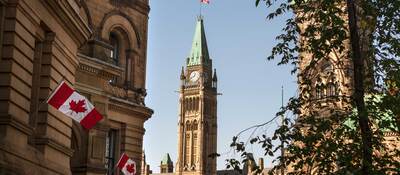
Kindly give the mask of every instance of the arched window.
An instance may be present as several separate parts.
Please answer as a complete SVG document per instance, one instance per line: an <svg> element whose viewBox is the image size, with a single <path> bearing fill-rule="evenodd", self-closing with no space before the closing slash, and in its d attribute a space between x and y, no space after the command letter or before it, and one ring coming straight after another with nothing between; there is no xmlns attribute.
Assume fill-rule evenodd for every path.
<svg viewBox="0 0 400 175"><path fill-rule="evenodd" d="M200 110L199 109L199 98L197 96L196 101L196 111Z"/></svg>
<svg viewBox="0 0 400 175"><path fill-rule="evenodd" d="M116 34L112 32L110 34L110 45L113 47L110 53L110 57L111 57L113 64L118 65L119 63L119 55L120 45Z"/></svg>
<svg viewBox="0 0 400 175"><path fill-rule="evenodd" d="M197 134L197 133L194 133L193 136L193 148L192 152L193 156L191 161L193 165L194 164L196 163L197 155L197 146L198 148L197 144L198 146L197 141L198 141ZM195 168L194 166L193 169Z"/></svg>
<svg viewBox="0 0 400 175"><path fill-rule="evenodd" d="M198 129L198 124L196 120L195 120L192 125L192 130L195 131Z"/></svg>
<svg viewBox="0 0 400 175"><path fill-rule="evenodd" d="M336 96L337 94L337 84L332 81L330 81L327 86L328 94L328 96Z"/></svg>
<svg viewBox="0 0 400 175"><path fill-rule="evenodd" d="M195 109L195 98L191 98L191 111L193 112Z"/></svg>
<svg viewBox="0 0 400 175"><path fill-rule="evenodd" d="M191 130L191 126L189 121L186 122L186 128L185 126L186 130L186 131L190 131Z"/></svg>
<svg viewBox="0 0 400 175"><path fill-rule="evenodd" d="M188 132L185 136L185 165L189 165L190 161L189 163L190 159L190 144L191 138L190 140L190 135Z"/></svg>
<svg viewBox="0 0 400 175"><path fill-rule="evenodd" d="M322 83L317 83L316 88L316 94L315 92L316 96L316 99L320 99L324 97L324 88Z"/></svg>
<svg viewBox="0 0 400 175"><path fill-rule="evenodd" d="M185 98L185 111L188 112L189 110L189 101L190 99L189 98Z"/></svg>
<svg viewBox="0 0 400 175"><path fill-rule="evenodd" d="M332 62L327 61L323 63L321 67L321 71L324 73L328 73L333 71L333 67L331 63Z"/></svg>

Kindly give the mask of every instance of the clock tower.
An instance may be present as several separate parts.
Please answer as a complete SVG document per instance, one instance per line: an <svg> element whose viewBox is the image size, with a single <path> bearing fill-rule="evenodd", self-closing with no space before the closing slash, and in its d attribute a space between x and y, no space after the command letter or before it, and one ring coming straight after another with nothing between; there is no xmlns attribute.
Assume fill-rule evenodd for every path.
<svg viewBox="0 0 400 175"><path fill-rule="evenodd" d="M190 54L186 61L186 68L182 67L180 92L179 101L178 141L178 157L176 169L176 174L189 175L216 175L216 158L209 156L217 151L217 81L216 70L212 68L212 61L209 56L203 22L203 18L198 16L194 37Z"/></svg>

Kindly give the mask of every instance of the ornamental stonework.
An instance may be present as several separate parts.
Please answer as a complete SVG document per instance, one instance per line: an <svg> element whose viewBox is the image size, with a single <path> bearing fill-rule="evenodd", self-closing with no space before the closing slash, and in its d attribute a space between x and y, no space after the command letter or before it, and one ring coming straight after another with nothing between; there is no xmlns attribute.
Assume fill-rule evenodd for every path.
<svg viewBox="0 0 400 175"><path fill-rule="evenodd" d="M154 111L145 105L146 90L145 83L146 57L149 4L148 0L103 0L65 0L49 1L20 0L16 1L0 0L0 50L1 80L11 80L2 82L0 93L4 98L0 99L0 174L83 174L104 175L117 174L115 166L121 153L125 151L137 164L137 171L141 173L143 155L142 148L145 131L144 124L151 116ZM77 123L45 103L47 98L62 80L66 82L90 101L104 118L88 131ZM82 110L76 106L75 110Z"/></svg>

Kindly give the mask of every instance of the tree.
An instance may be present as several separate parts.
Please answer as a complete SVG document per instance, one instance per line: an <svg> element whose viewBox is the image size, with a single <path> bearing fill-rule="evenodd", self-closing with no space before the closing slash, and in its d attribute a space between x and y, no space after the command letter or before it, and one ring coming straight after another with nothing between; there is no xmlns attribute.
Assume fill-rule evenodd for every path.
<svg viewBox="0 0 400 175"><path fill-rule="evenodd" d="M279 17L286 13L296 14L286 20L282 34L276 37L278 42L267 59L280 59L278 65L285 64L295 65L292 73L297 73L300 92L299 97L292 97L286 106L278 112L277 117L291 111L297 118L287 118L281 126L270 136L266 134L259 136L252 136L250 144L259 144L264 151L266 156L273 156L279 152L283 145L272 144L276 141L282 141L285 149L285 157L278 156L276 160L280 162L272 170L289 169L292 174L387 174L400 172L400 146L399 134L400 108L396 106L400 101L399 87L400 83L400 1L382 0L291 0L285 1L269 0L256 0L257 7L262 1L272 12L266 16L270 20ZM238 139L239 134L232 139L231 147L242 154L242 162L247 161L246 144ZM227 161L228 166L239 170L240 161L232 159ZM340 75L341 80L336 82L329 81L330 76ZM319 73L329 66L334 61L333 67L325 73ZM250 130L271 123L268 122L245 130ZM388 141L388 136L392 136L393 141ZM326 91L332 92L327 96Z"/></svg>

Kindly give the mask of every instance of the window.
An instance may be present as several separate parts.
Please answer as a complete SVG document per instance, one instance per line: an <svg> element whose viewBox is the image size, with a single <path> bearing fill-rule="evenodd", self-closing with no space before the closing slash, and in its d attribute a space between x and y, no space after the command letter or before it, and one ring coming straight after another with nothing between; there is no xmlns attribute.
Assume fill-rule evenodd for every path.
<svg viewBox="0 0 400 175"><path fill-rule="evenodd" d="M117 81L117 77L113 76L109 81L109 84L114 85L116 85Z"/></svg>
<svg viewBox="0 0 400 175"><path fill-rule="evenodd" d="M111 129L107 134L106 141L105 160L106 162L105 166L107 169L107 175L111 175L114 174L114 168L116 161L116 156L115 158L116 152L116 147L117 135L117 131L113 129Z"/></svg>
<svg viewBox="0 0 400 175"><path fill-rule="evenodd" d="M190 155L190 134L188 133L186 134L185 145L185 164L188 165L189 165Z"/></svg>
<svg viewBox="0 0 400 175"><path fill-rule="evenodd" d="M33 63L32 84L31 93L30 114L30 125L34 128L36 127L37 121L38 111L40 106L38 105L42 102L39 100L40 96L40 88L41 74L40 76L42 63L43 46L43 42L39 40L35 40L34 57Z"/></svg>
<svg viewBox="0 0 400 175"><path fill-rule="evenodd" d="M112 60L113 64L118 65L119 63L119 52L120 46L118 40L118 39L115 33L110 33L110 43L113 48L112 49L110 53L110 56Z"/></svg>
<svg viewBox="0 0 400 175"><path fill-rule="evenodd" d="M324 94L324 92L323 85L320 83L319 82L316 86L316 99L320 99L323 98Z"/></svg>
<svg viewBox="0 0 400 175"><path fill-rule="evenodd" d="M198 98L194 98L196 99L195 102L195 111L198 111L199 109L199 98L197 97Z"/></svg>
<svg viewBox="0 0 400 175"><path fill-rule="evenodd" d="M197 155L197 133L194 133L193 136L193 152L192 163L195 164Z"/></svg>
<svg viewBox="0 0 400 175"><path fill-rule="evenodd" d="M186 124L186 131L190 131L191 130L191 126L189 121L187 121Z"/></svg>
<svg viewBox="0 0 400 175"><path fill-rule="evenodd" d="M328 96L336 96L337 94L337 89L336 85L337 87L336 83L335 83L331 81L331 82L328 83Z"/></svg>
<svg viewBox="0 0 400 175"><path fill-rule="evenodd" d="M333 67L331 63L329 62L325 62L327 63L324 63L321 67L322 72L325 73L331 72L333 69Z"/></svg>
<svg viewBox="0 0 400 175"><path fill-rule="evenodd" d="M198 129L198 124L196 120L195 120L192 125L192 130L195 131Z"/></svg>

